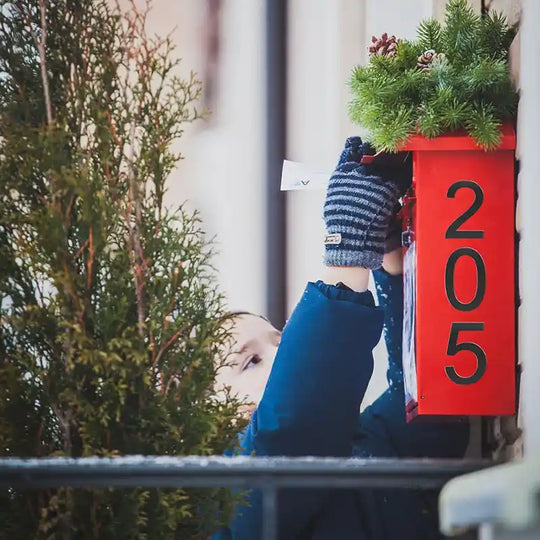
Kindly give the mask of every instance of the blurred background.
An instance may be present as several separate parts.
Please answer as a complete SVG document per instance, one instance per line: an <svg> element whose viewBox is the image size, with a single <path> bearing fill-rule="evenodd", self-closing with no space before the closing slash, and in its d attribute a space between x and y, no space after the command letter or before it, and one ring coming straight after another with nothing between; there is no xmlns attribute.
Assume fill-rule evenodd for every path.
<svg viewBox="0 0 540 540"><path fill-rule="evenodd" d="M216 256L214 260L221 290L225 293L229 308L252 311L267 316L278 329L283 326L308 280L317 280L322 274L323 231L322 210L324 190L280 193L282 159L297 161L320 170L332 170L347 136L364 133L348 119L347 110L349 99L348 80L354 66L368 61L367 47L373 35L394 34L399 38L413 38L420 20L430 17L443 18L446 0L438 0L220 0L154 0L149 23L150 31L163 35L172 31L183 72L195 71L204 84L203 106L211 111L206 121L192 125L177 146L186 158L170 179L167 204L177 206L187 200L190 207L200 211L209 238L215 238ZM375 373L363 406L370 404L385 388L386 354L382 340L375 352ZM511 21L517 19L520 3L516 0L470 0L470 4L478 11L489 8L504 11Z"/></svg>

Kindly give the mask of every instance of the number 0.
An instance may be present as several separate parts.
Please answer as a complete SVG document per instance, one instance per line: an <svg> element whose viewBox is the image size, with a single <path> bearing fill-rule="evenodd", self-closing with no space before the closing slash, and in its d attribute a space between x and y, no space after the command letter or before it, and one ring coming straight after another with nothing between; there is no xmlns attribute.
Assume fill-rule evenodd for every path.
<svg viewBox="0 0 540 540"><path fill-rule="evenodd" d="M445 274L445 288L447 297L451 305L455 308L461 311L470 311L478 307L484 298L486 286L486 271L484 262L479 252L469 247L465 247L454 250L449 257L446 265ZM454 277L456 264L459 258L464 256L467 256L473 259L476 267L476 273L477 285L475 294L473 298L470 302L461 302L457 297L455 291L455 281Z"/></svg>

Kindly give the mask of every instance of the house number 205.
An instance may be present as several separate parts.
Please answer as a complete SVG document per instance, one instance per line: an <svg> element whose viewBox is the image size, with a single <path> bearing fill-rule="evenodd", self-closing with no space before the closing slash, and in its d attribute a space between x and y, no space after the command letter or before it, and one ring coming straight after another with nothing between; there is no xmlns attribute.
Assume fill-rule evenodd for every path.
<svg viewBox="0 0 540 540"><path fill-rule="evenodd" d="M479 252L471 247L461 247L452 252L447 261L445 271L445 291L448 300L453 307L460 311L471 311L477 308L482 302L485 294L486 284L486 271L484 262ZM445 366L445 371L449 379L459 385L469 385L478 382L485 373L487 365L486 354L479 344L469 341L459 341L460 332L484 330L484 322L452 322L447 347L447 356L453 356L462 351L470 351L476 356L476 368L473 374L469 376L463 376L458 374L454 366L449 365ZM469 180L461 180L452 184L447 191L447 198L453 198L460 189L472 190L474 194L474 200L470 207L451 223L446 232L445 238L458 238L463 239L484 238L484 230L462 230L461 226L479 210L483 202L484 194L479 184ZM458 260L463 257L468 257L474 262L476 270L476 291L471 301L463 302L458 299L455 290L455 268Z"/></svg>

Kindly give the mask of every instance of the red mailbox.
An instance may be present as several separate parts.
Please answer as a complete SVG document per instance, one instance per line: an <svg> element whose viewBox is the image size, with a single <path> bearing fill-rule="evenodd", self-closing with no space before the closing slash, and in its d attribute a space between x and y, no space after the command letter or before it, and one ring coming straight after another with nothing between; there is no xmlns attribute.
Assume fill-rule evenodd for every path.
<svg viewBox="0 0 540 540"><path fill-rule="evenodd" d="M514 162L515 132L505 127L500 145L495 151L485 152L466 134L449 134L429 140L419 136L410 139L404 149L413 151L413 185L404 203L404 239L409 246L405 255L405 274L404 365L408 420L425 415L505 415L515 413L515 207Z"/></svg>

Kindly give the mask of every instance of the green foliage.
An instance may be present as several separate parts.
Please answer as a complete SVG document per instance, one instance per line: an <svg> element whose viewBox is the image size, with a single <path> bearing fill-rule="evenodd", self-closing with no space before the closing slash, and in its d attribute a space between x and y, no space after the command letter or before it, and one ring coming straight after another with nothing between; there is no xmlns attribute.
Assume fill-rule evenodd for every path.
<svg viewBox="0 0 540 540"><path fill-rule="evenodd" d="M483 140L486 148L494 148L498 145L500 137L500 124L493 112L493 107L481 103L473 108L472 114L467 122L467 128L472 137L476 140Z"/></svg>
<svg viewBox="0 0 540 540"><path fill-rule="evenodd" d="M450 0L447 5L445 16L445 27L443 31L444 50L439 52L443 52L447 57L449 62L458 69L463 69L476 54L479 44L480 16L476 15L471 7L468 5L467 0Z"/></svg>
<svg viewBox="0 0 540 540"><path fill-rule="evenodd" d="M443 35L441 24L435 19L427 19L420 22L417 32L418 44L422 50L427 50L432 49L437 51L442 49L442 33Z"/></svg>
<svg viewBox="0 0 540 540"><path fill-rule="evenodd" d="M518 97L510 82L508 56L515 29L508 26L504 16L493 12L483 17L476 15L465 0L450 0L447 5L444 26L434 19L423 20L419 26L416 41L399 41L396 57L373 55L368 65L356 67L349 82L354 97L349 108L351 119L370 131L373 144L380 150L396 151L412 134L417 133L431 138L449 130L466 129L481 147L487 150L495 148L500 140L502 123L515 117ZM425 71L417 67L418 59L426 50L434 50L438 55Z"/></svg>
<svg viewBox="0 0 540 540"><path fill-rule="evenodd" d="M199 218L181 208L171 212L162 204L167 178L181 157L171 146L182 134L185 125L201 117L196 105L201 86L192 74L186 81L175 74L177 64L170 39L149 38L145 29L146 12L137 11L133 5L124 13L104 0L0 0L0 400L0 456L83 456L220 454L229 446L242 426L236 400L212 391L217 368L225 363L230 333L224 326L223 301L215 286L210 247L205 242ZM0 529L4 538L22 539L91 538L206 538L213 528L228 520L234 500L229 492L192 490L89 490L60 489L28 492L8 491L0 495Z"/></svg>
<svg viewBox="0 0 540 540"><path fill-rule="evenodd" d="M496 59L499 58L505 60L507 59L510 46L517 30L508 26L505 17L500 13L494 12L488 14L481 19L479 35L479 45L485 55Z"/></svg>

